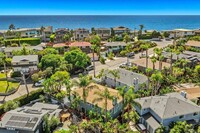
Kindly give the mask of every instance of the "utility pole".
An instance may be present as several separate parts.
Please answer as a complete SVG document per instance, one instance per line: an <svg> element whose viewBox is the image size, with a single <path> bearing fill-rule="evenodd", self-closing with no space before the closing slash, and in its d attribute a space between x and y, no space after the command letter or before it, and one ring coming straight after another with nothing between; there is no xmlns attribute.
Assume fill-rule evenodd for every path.
<svg viewBox="0 0 200 133"><path fill-rule="evenodd" d="M26 88L27 94L28 96L29 94L29 92L28 87L26 81L24 72L21 71L22 76L23 80L24 83Z"/></svg>

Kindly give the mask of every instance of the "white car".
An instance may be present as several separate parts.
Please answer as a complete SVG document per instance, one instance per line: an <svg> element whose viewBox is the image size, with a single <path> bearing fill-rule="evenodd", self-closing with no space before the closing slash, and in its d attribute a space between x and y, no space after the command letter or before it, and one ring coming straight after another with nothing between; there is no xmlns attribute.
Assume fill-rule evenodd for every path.
<svg viewBox="0 0 200 133"><path fill-rule="evenodd" d="M39 87L43 86L44 79L40 80L39 81L35 83L35 87Z"/></svg>

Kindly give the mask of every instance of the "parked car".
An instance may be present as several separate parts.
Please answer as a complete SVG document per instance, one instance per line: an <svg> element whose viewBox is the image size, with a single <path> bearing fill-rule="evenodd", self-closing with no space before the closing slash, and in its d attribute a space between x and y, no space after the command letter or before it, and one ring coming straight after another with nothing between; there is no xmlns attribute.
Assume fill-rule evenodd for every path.
<svg viewBox="0 0 200 133"><path fill-rule="evenodd" d="M39 81L35 83L35 87L39 87L43 86L44 79L40 80Z"/></svg>
<svg viewBox="0 0 200 133"><path fill-rule="evenodd" d="M135 56L135 53L133 52L129 52L131 53L127 53L129 54L127 55L129 58Z"/></svg>
<svg viewBox="0 0 200 133"><path fill-rule="evenodd" d="M147 57L146 56L146 54L144 53L140 53L142 54L138 57L143 58Z"/></svg>
<svg viewBox="0 0 200 133"><path fill-rule="evenodd" d="M86 70L89 71L93 70L95 68L93 67L95 66L91 65L87 67Z"/></svg>
<svg viewBox="0 0 200 133"><path fill-rule="evenodd" d="M126 62L119 65L121 66L118 66L123 68L124 67L131 67L132 65L133 64L129 62L129 63Z"/></svg>
<svg viewBox="0 0 200 133"><path fill-rule="evenodd" d="M75 71L72 73L75 75L85 72L84 71L83 69L80 69Z"/></svg>

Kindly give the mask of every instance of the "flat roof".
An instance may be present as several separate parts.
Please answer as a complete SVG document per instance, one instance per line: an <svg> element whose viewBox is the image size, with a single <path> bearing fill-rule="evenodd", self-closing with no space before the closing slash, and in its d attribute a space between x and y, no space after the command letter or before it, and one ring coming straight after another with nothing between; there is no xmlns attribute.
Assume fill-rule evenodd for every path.
<svg viewBox="0 0 200 133"><path fill-rule="evenodd" d="M94 103L94 99L99 97L97 96L99 95L95 95L95 92L102 92L106 89L104 88L108 88L108 89L110 93L113 97L117 97L117 103L120 103L122 101L122 97L118 94L118 90L112 89L101 85L94 83L89 84L92 86L93 86L93 85L98 87L96 88L94 88L88 91L88 93L87 102L94 105L96 104L98 107L103 108L104 108L104 100L100 101L98 101ZM83 89L81 88L76 88L78 89L73 90L78 93L82 100L83 100L82 93L83 93ZM108 104L107 102L108 106L107 109L110 110L113 108L113 100L108 100Z"/></svg>
<svg viewBox="0 0 200 133"><path fill-rule="evenodd" d="M188 41L185 45L187 46L200 47L200 42L198 41Z"/></svg>
<svg viewBox="0 0 200 133"><path fill-rule="evenodd" d="M146 66L146 58L140 58L142 59L134 60L135 61L131 62L137 66L147 67ZM151 60L152 59L148 59L148 68L152 68L153 70L153 64ZM162 62L162 69L164 69L164 67L170 67L170 64L166 62ZM159 70L159 61L156 61L155 65L155 69Z"/></svg>
<svg viewBox="0 0 200 133"><path fill-rule="evenodd" d="M126 43L124 42L108 42L103 45L105 46L126 46Z"/></svg>
<svg viewBox="0 0 200 133"><path fill-rule="evenodd" d="M5 53L14 51L15 50L21 50L24 48L22 47L6 47L4 50ZM35 50L39 51L43 50L43 47L38 45L39 46L30 46L24 47L30 50Z"/></svg>

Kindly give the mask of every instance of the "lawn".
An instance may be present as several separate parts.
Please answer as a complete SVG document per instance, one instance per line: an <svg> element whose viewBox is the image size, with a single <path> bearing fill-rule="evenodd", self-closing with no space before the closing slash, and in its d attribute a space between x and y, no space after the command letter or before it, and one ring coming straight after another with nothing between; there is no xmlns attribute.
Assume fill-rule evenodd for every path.
<svg viewBox="0 0 200 133"><path fill-rule="evenodd" d="M0 73L0 80L2 78L6 78L6 75L4 73Z"/></svg>
<svg viewBox="0 0 200 133"><path fill-rule="evenodd" d="M6 91L7 85L7 81L0 81L0 92L2 93ZM10 82L9 80L9 87L8 91L12 89L13 88L17 88L19 84L18 82Z"/></svg>

